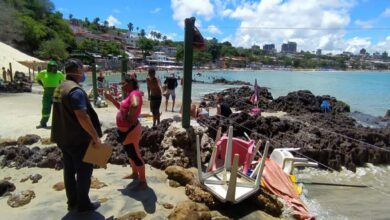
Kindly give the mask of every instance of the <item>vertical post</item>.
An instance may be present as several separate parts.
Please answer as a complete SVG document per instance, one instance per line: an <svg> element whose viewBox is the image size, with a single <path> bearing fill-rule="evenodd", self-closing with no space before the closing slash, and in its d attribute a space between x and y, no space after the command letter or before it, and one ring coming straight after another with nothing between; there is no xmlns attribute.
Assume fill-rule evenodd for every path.
<svg viewBox="0 0 390 220"><path fill-rule="evenodd" d="M96 69L96 63L93 61L91 65L92 65L92 78L93 92L93 96L94 102L92 102L96 105L98 93L97 90L97 86Z"/></svg>
<svg viewBox="0 0 390 220"><path fill-rule="evenodd" d="M123 81L127 73L128 68L127 63L127 59L125 58L124 57L121 61L121 81ZM125 93L122 88L122 96L123 94L122 98L125 99L123 98L127 97L127 93L126 95Z"/></svg>
<svg viewBox="0 0 390 220"><path fill-rule="evenodd" d="M184 53L184 68L183 81L184 81L183 85L182 108L182 128L189 128L190 124L190 117L191 99L192 73L193 51L193 43L195 18L193 17L185 19L185 30Z"/></svg>
<svg viewBox="0 0 390 220"><path fill-rule="evenodd" d="M13 82L13 76L12 65L13 64L9 63L10 77L10 81Z"/></svg>

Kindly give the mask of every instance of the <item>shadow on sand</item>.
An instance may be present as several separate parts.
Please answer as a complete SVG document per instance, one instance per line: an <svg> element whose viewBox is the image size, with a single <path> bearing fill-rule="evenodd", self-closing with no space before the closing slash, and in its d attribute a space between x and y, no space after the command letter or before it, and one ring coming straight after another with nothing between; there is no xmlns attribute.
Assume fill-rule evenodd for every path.
<svg viewBox="0 0 390 220"><path fill-rule="evenodd" d="M129 184L123 189L118 189L122 194L130 197L138 201L142 202L145 212L149 213L153 213L156 211L156 207L157 197L153 189L148 186L145 190L141 190L137 191L133 189L137 186L138 182L139 181L134 181Z"/></svg>
<svg viewBox="0 0 390 220"><path fill-rule="evenodd" d="M95 211L86 213L81 213L74 211L70 211L72 212L68 212L61 220L110 220L114 218L112 216L106 219L103 215L98 212Z"/></svg>

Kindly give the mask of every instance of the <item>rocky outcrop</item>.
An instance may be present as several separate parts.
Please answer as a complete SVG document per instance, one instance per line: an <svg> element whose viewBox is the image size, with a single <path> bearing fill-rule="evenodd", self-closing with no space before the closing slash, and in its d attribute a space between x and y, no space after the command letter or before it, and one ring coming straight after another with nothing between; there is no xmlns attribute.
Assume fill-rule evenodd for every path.
<svg viewBox="0 0 390 220"><path fill-rule="evenodd" d="M232 85L250 85L250 83L248 82L237 80L231 81L225 79L225 78L222 78L218 79L214 79L212 83L213 84L217 83L221 84Z"/></svg>
<svg viewBox="0 0 390 220"><path fill-rule="evenodd" d="M224 101L231 107L237 110L241 110L250 111L255 105L249 101L250 97L254 94L254 90L248 86L244 86L239 88L229 88L217 93L213 93L207 94L203 97L207 102L207 107L216 107L216 96L220 96L224 97ZM259 87L258 92L258 107L263 108L263 109L268 108L269 102L274 99L271 94L266 87Z"/></svg>
<svg viewBox="0 0 390 220"><path fill-rule="evenodd" d="M41 149L38 147L29 148L23 145L15 147L9 147L0 149L0 156L4 156L0 164L1 167L14 167L18 169L24 167L36 167L47 168L62 169L61 152L58 147L49 147Z"/></svg>
<svg viewBox="0 0 390 220"><path fill-rule="evenodd" d="M313 113L303 114L298 116L282 119L275 117L252 116L242 112L243 113L234 114L228 119L214 116L202 121L202 124L209 127L207 131L210 138L215 138L217 128L222 127L223 133L227 131L229 125L233 124L234 128L233 133L235 137L240 137L245 139L244 132L256 140L271 140L271 153L273 148L288 147L298 147L302 149L298 152L313 159L329 167L339 171L343 165L350 170L355 171L357 166L362 166L366 163L382 164L386 164L390 163L390 129L374 129L358 126L355 120L342 114L331 114Z"/></svg>
<svg viewBox="0 0 390 220"><path fill-rule="evenodd" d="M306 90L298 90L300 91L291 92L286 95L288 96L282 96L274 100L269 104L269 108L273 110L287 112L291 114L297 115L306 113L322 112L320 107L322 100L327 99L330 103L332 113L337 113L350 112L350 106L341 101L339 101L335 98L330 96L314 96L310 91Z"/></svg>

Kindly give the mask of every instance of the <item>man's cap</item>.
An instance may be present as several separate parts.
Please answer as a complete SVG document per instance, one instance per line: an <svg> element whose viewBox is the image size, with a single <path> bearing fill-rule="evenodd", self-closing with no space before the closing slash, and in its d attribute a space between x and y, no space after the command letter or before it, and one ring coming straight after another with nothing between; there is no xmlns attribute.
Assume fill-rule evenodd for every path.
<svg viewBox="0 0 390 220"><path fill-rule="evenodd" d="M48 66L57 66L57 62L53 60L51 60L48 62Z"/></svg>

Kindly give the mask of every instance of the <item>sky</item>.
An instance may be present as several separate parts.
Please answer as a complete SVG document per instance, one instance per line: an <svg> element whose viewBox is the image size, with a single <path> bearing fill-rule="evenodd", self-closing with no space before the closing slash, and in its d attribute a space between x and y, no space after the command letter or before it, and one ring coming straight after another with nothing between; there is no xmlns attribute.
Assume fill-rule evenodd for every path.
<svg viewBox="0 0 390 220"><path fill-rule="evenodd" d="M390 0L112 0L108 1L100 0L52 0L55 6L55 10L60 11L67 19L71 13L74 18L84 19L86 16L91 22L95 17L99 17L101 22L107 20L110 25L126 29L129 22L133 23L134 28L144 29L148 33L155 30L175 41L184 41L184 19L192 16L196 18L196 25L206 39L216 38L220 42L229 41L234 46L247 48L255 45L262 46L271 43L275 44L276 49L280 52L281 44L290 41L297 42L298 50L313 51L320 49L325 53L339 53L346 51L357 53L364 47L370 53L377 52L390 51Z"/></svg>

